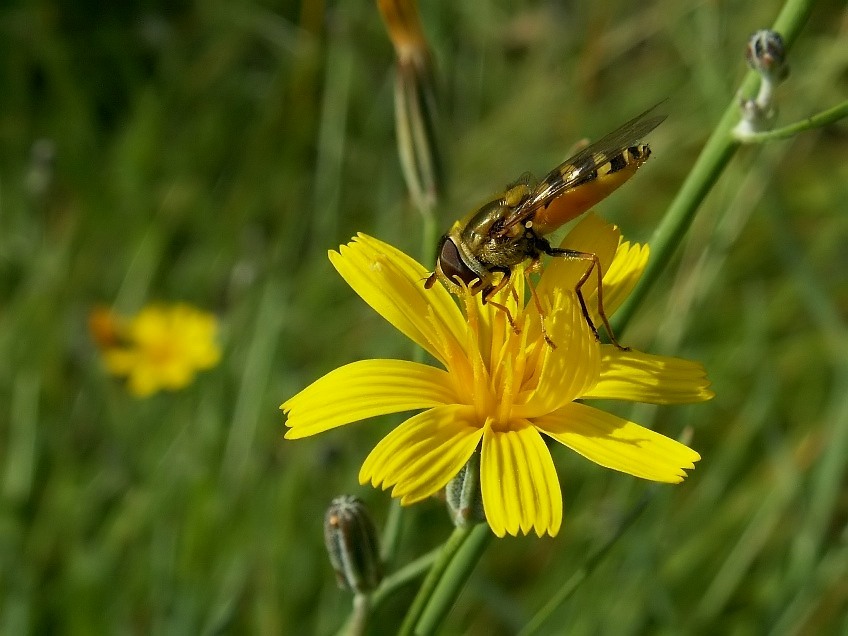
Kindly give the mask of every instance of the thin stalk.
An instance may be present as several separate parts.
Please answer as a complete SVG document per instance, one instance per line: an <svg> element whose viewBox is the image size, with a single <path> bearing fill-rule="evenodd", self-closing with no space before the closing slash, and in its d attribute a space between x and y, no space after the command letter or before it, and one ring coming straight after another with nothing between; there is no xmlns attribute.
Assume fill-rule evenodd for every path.
<svg viewBox="0 0 848 636"><path fill-rule="evenodd" d="M800 133L828 125L848 116L848 99L840 104L831 108L792 124L768 131L736 136L740 142L748 144L765 142L790 138Z"/></svg>
<svg viewBox="0 0 848 636"><path fill-rule="evenodd" d="M441 546L425 554L383 579L382 583L369 595L369 614L376 613L385 601L401 588L423 575L435 562L440 553ZM354 605L354 610L341 628L337 631L338 636L345 636L350 633L357 619L356 613L357 609Z"/></svg>
<svg viewBox="0 0 848 636"><path fill-rule="evenodd" d="M352 618L347 632L347 636L363 636L366 632L370 611L370 598L368 594L358 593L354 595Z"/></svg>
<svg viewBox="0 0 848 636"><path fill-rule="evenodd" d="M490 530L487 524L478 524L458 551L435 590L423 614L418 622L415 632L417 636L426 636L435 633L453 606L462 589L494 536Z"/></svg>
<svg viewBox="0 0 848 636"><path fill-rule="evenodd" d="M729 104L693 167L650 240L651 258L640 281L612 321L614 333L623 333L630 320L668 264L692 223L699 207L730 161L741 143L732 135L732 129L740 118L739 97L753 94L759 82L759 75L752 71L747 74L737 94ZM791 48L812 10L815 0L787 0L772 29L781 34L787 51Z"/></svg>
<svg viewBox="0 0 848 636"><path fill-rule="evenodd" d="M402 520L403 518L401 505L398 501L392 500L388 513L382 536L380 557L383 564L387 569L390 566L396 555L402 528Z"/></svg>
<svg viewBox="0 0 848 636"><path fill-rule="evenodd" d="M399 589L421 576L435 563L440 553L441 547L437 547L386 577L373 593L371 599L372 609L376 610L388 598Z"/></svg>
<svg viewBox="0 0 848 636"><path fill-rule="evenodd" d="M437 560L431 568L403 621L398 636L409 636L414 633L415 627L426 608L433 594L454 557L467 539L474 528L470 527L456 527L443 546Z"/></svg>

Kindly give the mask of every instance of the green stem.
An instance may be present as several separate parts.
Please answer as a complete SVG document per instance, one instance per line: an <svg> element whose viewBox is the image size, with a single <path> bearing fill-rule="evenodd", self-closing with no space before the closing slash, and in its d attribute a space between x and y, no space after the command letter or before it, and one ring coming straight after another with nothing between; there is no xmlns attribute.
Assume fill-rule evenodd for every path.
<svg viewBox="0 0 848 636"><path fill-rule="evenodd" d="M352 619L347 632L347 636L363 636L366 630L371 606L368 594L357 593L354 597L353 602L353 606Z"/></svg>
<svg viewBox="0 0 848 636"><path fill-rule="evenodd" d="M385 578L369 597L369 614L375 614L385 601L398 590L423 574L432 567L440 553L441 548L436 548L418 558ZM338 636L345 636L350 633L357 619L356 614L356 605L345 623L337 632Z"/></svg>
<svg viewBox="0 0 848 636"><path fill-rule="evenodd" d="M419 619L422 615L432 595L452 560L472 531L473 527L457 527L443 546L436 561L431 568L403 621L402 625L398 633L402 636L409 636L414 633L414 629Z"/></svg>
<svg viewBox="0 0 848 636"><path fill-rule="evenodd" d="M519 633L519 636L529 636L536 633L559 607L574 593L579 586L594 570L603 560L610 550L639 517L646 508L655 490L651 489L633 508L624 519L614 535L591 555L587 559L582 566L571 576L554 596L544 605Z"/></svg>
<svg viewBox="0 0 848 636"><path fill-rule="evenodd" d="M427 570L431 568L436 561L440 553L440 547L425 554L386 577L373 593L371 599L372 607L372 611L376 610L388 598L399 589L424 574Z"/></svg>
<svg viewBox="0 0 848 636"><path fill-rule="evenodd" d="M381 540L381 551L380 558L385 568L389 568L396 555L399 542L403 518L401 505L398 501L393 499L389 509Z"/></svg>
<svg viewBox="0 0 848 636"><path fill-rule="evenodd" d="M828 125L848 116L848 99L846 101L834 107L795 123L769 131L736 135L740 143L758 143L789 138L799 133Z"/></svg>
<svg viewBox="0 0 848 636"><path fill-rule="evenodd" d="M698 208L730 161L740 144L733 136L731 131L740 118L739 96L753 94L759 80L758 74L752 70L746 76L737 94L728 106L693 167L659 225L650 241L651 257L641 279L626 302L618 311L613 322L613 331L618 334L623 332L635 312L670 261L676 249L691 225ZM811 13L814 0L787 0L772 29L781 34L788 52Z"/></svg>
<svg viewBox="0 0 848 636"><path fill-rule="evenodd" d="M478 524L456 554L434 592L421 618L418 622L415 633L419 636L424 636L435 633L454 604L461 590L485 551L493 536L487 524Z"/></svg>

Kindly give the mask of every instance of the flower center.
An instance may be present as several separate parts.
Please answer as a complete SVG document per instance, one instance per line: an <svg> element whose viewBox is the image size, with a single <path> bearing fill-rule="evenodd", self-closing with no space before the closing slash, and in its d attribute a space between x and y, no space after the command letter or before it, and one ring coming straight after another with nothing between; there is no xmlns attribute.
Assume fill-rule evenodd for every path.
<svg viewBox="0 0 848 636"><path fill-rule="evenodd" d="M523 303L517 300L521 291L508 288L497 297L496 302L483 305L478 297L466 296L466 314L468 319L470 340L468 349L473 368L473 384L472 399L482 426L485 421L495 430L503 432L513 428L513 407L520 395L534 375L535 362L538 358L539 345L546 346L541 338L532 338Z"/></svg>
<svg viewBox="0 0 848 636"><path fill-rule="evenodd" d="M164 339L160 341L148 344L146 350L150 361L156 365L163 366L170 364L175 359L179 357L177 352L178 348L178 343L170 339Z"/></svg>

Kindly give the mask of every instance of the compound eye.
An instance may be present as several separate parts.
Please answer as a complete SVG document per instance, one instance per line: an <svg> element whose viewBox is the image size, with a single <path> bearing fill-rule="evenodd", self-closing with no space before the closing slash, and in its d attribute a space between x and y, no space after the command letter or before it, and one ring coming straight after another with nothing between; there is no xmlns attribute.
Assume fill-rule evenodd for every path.
<svg viewBox="0 0 848 636"><path fill-rule="evenodd" d="M465 264L457 247L451 239L447 238L442 244L439 255L439 264L444 275L451 281L458 279L463 282L466 286L470 286L472 282L480 277Z"/></svg>

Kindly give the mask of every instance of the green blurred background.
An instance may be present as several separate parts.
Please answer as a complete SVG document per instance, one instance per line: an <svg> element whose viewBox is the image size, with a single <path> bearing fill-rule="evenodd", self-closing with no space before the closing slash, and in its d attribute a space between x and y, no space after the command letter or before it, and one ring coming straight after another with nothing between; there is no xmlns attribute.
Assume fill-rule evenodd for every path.
<svg viewBox="0 0 848 636"><path fill-rule="evenodd" d="M393 122L393 52L374 4L367 2L9 2L0 11L0 625L1 633L328 634L341 625L351 598L337 589L322 547L322 511L337 493L359 494L381 524L389 508L389 494L358 486L356 473L368 450L401 418L383 418L301 441L284 441L279 403L333 367L364 357L410 357L410 345L357 298L332 270L325 253L361 230L420 255L421 220L409 202L397 159ZM848 489L848 356L844 323L848 305L848 192L847 129L844 123L737 155L704 206L674 266L651 294L623 339L636 348L699 359L710 373L717 396L711 403L679 407L620 409L616 411L671 436L688 435L703 459L684 485L659 487L602 469L557 447L565 505L564 529L556 539L508 538L489 550L450 616L444 633L513 634L614 530L645 492L653 492L650 506L549 625L548 634L848 633ZM745 71L743 52L748 34L773 23L778 2L433 2L420 8L436 61L448 188L437 212L443 227L526 170L544 174L582 137L596 138L663 98L669 118L651 137L654 157L636 178L597 209L634 240L647 241ZM129 313L154 300L184 300L217 312L222 322L223 363L182 392L135 400L105 373L85 326L89 310L99 302ZM843 2L820 2L790 56L791 76L778 93L780 122L789 122L841 101L848 93L848 13ZM398 563L403 563L443 541L451 527L439 501L406 510ZM377 617L376 633L390 633L413 594L406 589Z"/></svg>

